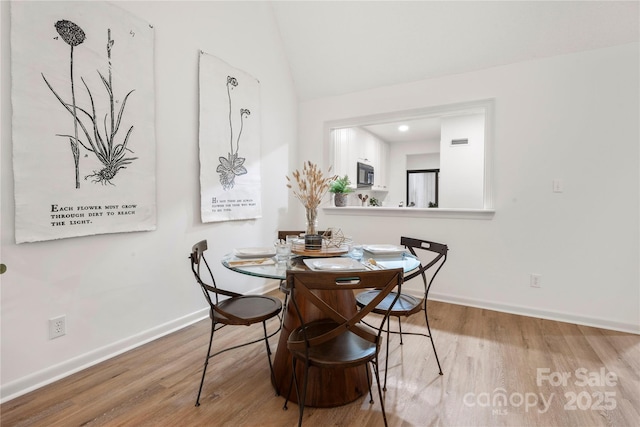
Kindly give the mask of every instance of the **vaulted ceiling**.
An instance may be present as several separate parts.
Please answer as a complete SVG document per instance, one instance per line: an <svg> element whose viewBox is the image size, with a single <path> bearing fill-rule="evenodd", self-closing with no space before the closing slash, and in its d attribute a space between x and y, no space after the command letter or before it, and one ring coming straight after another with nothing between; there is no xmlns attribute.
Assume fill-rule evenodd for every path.
<svg viewBox="0 0 640 427"><path fill-rule="evenodd" d="M305 100L353 92L383 86L466 72L533 59L635 42L639 39L640 2L594 1L273 1L272 5L299 98Z"/></svg>

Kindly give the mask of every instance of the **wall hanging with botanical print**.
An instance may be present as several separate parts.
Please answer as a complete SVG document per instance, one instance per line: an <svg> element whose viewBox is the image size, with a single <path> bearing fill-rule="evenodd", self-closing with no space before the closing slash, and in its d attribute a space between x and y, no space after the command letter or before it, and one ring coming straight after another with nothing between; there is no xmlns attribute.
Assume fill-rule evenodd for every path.
<svg viewBox="0 0 640 427"><path fill-rule="evenodd" d="M11 2L12 119L16 217L16 242L21 243L106 233L152 230L156 228L156 201L154 103L154 34L151 26L116 6L101 2Z"/></svg>
<svg viewBox="0 0 640 427"><path fill-rule="evenodd" d="M199 139L200 157L201 215L203 222L210 222L248 219L261 217L260 137L260 90L259 81L242 71L232 67L214 56L201 52L200 59L200 134Z"/></svg>

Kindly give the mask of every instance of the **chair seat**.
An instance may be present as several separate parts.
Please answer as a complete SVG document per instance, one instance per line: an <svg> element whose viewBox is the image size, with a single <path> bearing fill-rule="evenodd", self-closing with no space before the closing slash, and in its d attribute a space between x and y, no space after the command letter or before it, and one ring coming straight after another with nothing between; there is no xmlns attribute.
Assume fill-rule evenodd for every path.
<svg viewBox="0 0 640 427"><path fill-rule="evenodd" d="M281 311L282 303L280 299L273 297L258 295L248 295L235 297L222 301L218 305L219 308L232 315L244 320L239 322L234 319L230 319L215 311L211 312L212 318L217 322L225 324L251 324L261 322L275 316Z"/></svg>
<svg viewBox="0 0 640 427"><path fill-rule="evenodd" d="M343 333L325 343L309 348L309 359L312 364L320 367L329 368L336 366L344 367L357 366L365 363L375 357L377 349L376 344L366 340L353 333ZM330 320L325 319L308 323L306 329L309 339L319 336L335 328L337 324ZM300 327L292 331L289 337L289 343L294 342L304 342L304 338L301 326ZM292 355L304 360L306 356L304 350L291 350Z"/></svg>
<svg viewBox="0 0 640 427"><path fill-rule="evenodd" d="M393 316L408 316L421 310L424 299L422 298L417 298L409 294L401 293L398 299L392 308L390 315ZM384 314L389 308L396 296L397 292L391 292L371 311L378 314ZM360 293L356 297L356 302L358 306L363 307L367 305L378 293L377 289Z"/></svg>

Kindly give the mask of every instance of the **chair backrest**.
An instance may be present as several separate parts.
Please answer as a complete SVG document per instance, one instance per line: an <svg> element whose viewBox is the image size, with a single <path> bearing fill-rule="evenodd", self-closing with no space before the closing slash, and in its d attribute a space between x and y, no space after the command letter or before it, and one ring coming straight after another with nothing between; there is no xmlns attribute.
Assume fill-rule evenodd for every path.
<svg viewBox="0 0 640 427"><path fill-rule="evenodd" d="M294 231L292 231L278 230L278 240L285 240L286 238L286 236L291 235L299 236L301 234L305 232L300 230Z"/></svg>
<svg viewBox="0 0 640 427"><path fill-rule="evenodd" d="M196 280L201 287L206 299L212 308L219 303L219 295L222 295L232 297L239 296L242 295L222 289L217 286L211 269L203 253L208 249L207 240L203 240L193 245L189 258L191 261L191 268Z"/></svg>
<svg viewBox="0 0 640 427"><path fill-rule="evenodd" d="M293 303L301 325L304 341L288 343L289 348L302 351L314 346L319 345L343 333L349 331L373 343L379 343L382 326L388 317L389 311L381 320L380 326L375 332L359 322L396 288L398 289L394 301L389 307L393 306L399 295L403 279L403 269L394 269L357 272L342 272L338 273L310 271L287 271L287 283L291 292L290 299ZM354 309L353 313L345 314L338 312L334 307L332 302L335 298L335 291L354 290L376 289L380 292L364 307L359 310ZM329 319L335 324L322 334L314 337L306 337L306 322L304 313L309 310L310 305L318 312L319 316L313 316L317 319ZM306 307L301 306L299 297L303 297L306 302Z"/></svg>
<svg viewBox="0 0 640 427"><path fill-rule="evenodd" d="M418 270L406 276L405 282L421 274L423 280L425 291L425 297L426 297L433 281L440 270L446 261L448 250L448 245L430 241L402 236L401 239L401 245L405 246L411 253L419 259L416 250L422 250L434 253L436 256L424 265L421 260ZM430 278L427 282L426 272L429 271Z"/></svg>

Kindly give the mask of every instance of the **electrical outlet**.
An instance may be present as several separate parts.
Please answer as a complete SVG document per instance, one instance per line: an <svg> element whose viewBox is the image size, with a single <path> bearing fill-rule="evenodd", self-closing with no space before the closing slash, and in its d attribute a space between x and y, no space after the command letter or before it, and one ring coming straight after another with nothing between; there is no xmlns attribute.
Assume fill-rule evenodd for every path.
<svg viewBox="0 0 640 427"><path fill-rule="evenodd" d="M49 319L49 339L53 339L62 336L66 334L66 316L62 315L55 318Z"/></svg>
<svg viewBox="0 0 640 427"><path fill-rule="evenodd" d="M541 275L539 274L530 274L530 286L536 288L540 288L541 286Z"/></svg>

